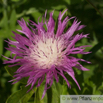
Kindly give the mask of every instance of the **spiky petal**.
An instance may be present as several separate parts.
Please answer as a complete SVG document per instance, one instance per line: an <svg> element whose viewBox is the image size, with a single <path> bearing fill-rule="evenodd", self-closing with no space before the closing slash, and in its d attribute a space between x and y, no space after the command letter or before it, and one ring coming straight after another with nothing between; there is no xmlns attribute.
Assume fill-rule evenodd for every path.
<svg viewBox="0 0 103 103"><path fill-rule="evenodd" d="M88 69L82 66L79 62L79 61L83 61L89 63L91 63L90 62L70 56L70 54L87 54L90 52L84 52L85 47L88 47L88 45L85 46L75 47L75 43L79 40L88 36L88 34L82 34L84 33L74 35L73 37L74 32L79 30L85 27L84 25L80 25L81 22L77 22L79 21L74 17L69 18L68 15L62 22L62 18L65 13L68 10L65 10L61 15L61 11L59 14L58 21L58 26L56 34L54 33L55 23L54 19L53 18L53 12L50 13L50 16L48 21L42 22L37 24L32 21L29 21L32 23L27 23L28 25L28 27L23 19L21 19L21 21L18 20L19 25L21 26L22 30L16 30L24 34L26 36L23 36L14 32L15 37L12 37L17 41L13 41L9 40L7 42L11 45L15 45L15 47L9 46L10 47L6 49L12 52L10 53L16 55L12 58L8 58L7 57L8 61L5 61L4 64L10 63L12 67L13 66L19 65L20 66L17 70L15 76L14 74L15 79L14 80L10 80L12 81L16 80L14 83L18 82L20 80L24 77L29 77L26 87L27 86L31 84L31 86L30 91L33 87L34 85L38 80L37 87L39 87L44 80L45 79L46 79L45 86L44 91L42 97L43 98L48 88L50 88L53 82L53 78L55 78L57 83L59 80L59 76L61 76L66 80L68 87L71 87L69 82L65 76L64 73L65 72L73 78L80 90L80 87L75 77L74 70L73 72L73 67L75 67L80 70L87 71ZM70 19L74 19L74 21L72 25L68 28L67 32L63 32L69 20L72 20ZM47 29L47 31L46 31L43 26L46 25ZM34 25L36 27L35 29L30 25ZM46 14L45 12L45 16L46 18ZM46 86L49 85L49 87ZM46 74L46 78L45 77Z"/></svg>

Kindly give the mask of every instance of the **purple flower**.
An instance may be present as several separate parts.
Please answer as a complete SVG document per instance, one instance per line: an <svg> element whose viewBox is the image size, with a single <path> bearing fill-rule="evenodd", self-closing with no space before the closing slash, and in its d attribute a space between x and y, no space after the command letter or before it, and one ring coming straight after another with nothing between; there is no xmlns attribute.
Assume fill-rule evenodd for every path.
<svg viewBox="0 0 103 103"><path fill-rule="evenodd" d="M21 19L21 21L18 20L19 25L21 26L22 30L16 30L24 34L25 36L20 35L15 32L13 32L15 35L15 37L12 37L17 41L14 41L8 40L9 47L5 49L11 51L11 54L15 54L16 55L12 58L9 58L5 57L9 60L8 61L4 61L4 64L8 64L6 63L13 64L10 66L15 66L19 65L20 66L15 73L17 73L13 76L16 78L10 81L14 81L14 83L15 83L19 81L24 77L29 77L26 87L27 86L31 84L31 88L29 90L33 89L34 84L37 82L37 87L39 87L44 80L45 79L46 80L44 90L42 97L43 98L48 88L49 89L53 83L53 79L55 78L56 82L59 82L59 76L61 76L66 80L68 87L71 87L70 84L64 74L64 72L68 73L68 75L70 75L76 83L80 90L80 87L76 79L75 78L74 72L72 68L73 67L74 67L80 70L87 71L88 69L82 66L78 61L83 61L89 63L91 63L90 62L70 56L70 54L87 54L91 52L84 52L85 47L88 47L88 45L83 46L75 47L75 43L80 40L80 39L85 38L89 35L87 34L84 35L83 33L79 34L79 33L73 36L74 32L79 30L85 27L84 25L80 25L81 22L77 22L79 21L74 17L69 18L68 15L62 22L62 18L65 13L68 10L66 10L62 13L62 15L60 11L58 18L58 25L56 33L54 33L55 23L54 19L53 18L53 12L50 13L50 16L48 21L43 22L43 20L37 24L30 20L31 24L27 23L28 25L28 27L23 19ZM66 32L63 32L66 27L69 20L72 20L70 19L74 19L74 21L71 27L68 28ZM43 25L46 25L47 30L44 29ZM34 29L31 25L35 26L36 28ZM46 12L44 18L46 19ZM9 45L13 45L16 47L14 47ZM47 86L48 84L49 86L49 87Z"/></svg>

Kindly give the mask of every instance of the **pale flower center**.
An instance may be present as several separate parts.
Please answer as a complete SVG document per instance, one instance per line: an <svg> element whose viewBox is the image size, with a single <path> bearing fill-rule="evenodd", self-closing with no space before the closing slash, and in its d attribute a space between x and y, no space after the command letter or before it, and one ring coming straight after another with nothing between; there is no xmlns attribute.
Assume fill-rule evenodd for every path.
<svg viewBox="0 0 103 103"><path fill-rule="evenodd" d="M45 39L44 43L42 40L39 40L37 44L35 45L33 46L35 46L33 52L32 50L31 57L36 61L34 62L38 64L37 65L41 68L41 67L46 69L50 68L53 64L56 65L57 65L61 62L63 53L62 52L63 48L63 44L62 40L58 40L54 39L53 41L53 38L48 38L50 39Z"/></svg>

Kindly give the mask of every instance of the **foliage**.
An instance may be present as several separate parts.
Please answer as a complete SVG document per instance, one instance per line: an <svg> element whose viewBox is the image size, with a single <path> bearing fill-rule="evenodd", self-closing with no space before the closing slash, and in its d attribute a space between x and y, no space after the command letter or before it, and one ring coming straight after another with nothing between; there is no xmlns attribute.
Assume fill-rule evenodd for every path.
<svg viewBox="0 0 103 103"><path fill-rule="evenodd" d="M79 94L77 95L84 94L91 94L89 95L103 94L103 69L102 71L103 65L103 30L102 32L103 24L103 16L102 18L103 12L103 0L51 0L4 0L0 0L0 65L0 103L5 103L3 102L10 103L14 103L13 101L15 101L15 103L58 103L60 102L60 95L65 94ZM17 19L24 18L28 23L29 19L30 19L36 22L38 21L38 17L42 16L47 8L48 13L54 10L54 18L56 21L60 10L61 11L65 9L66 7L68 10L67 15L72 16L76 16L78 20L83 22L81 23L87 25L81 32L87 33L91 33L90 34L88 39L84 39L78 42L77 45L78 46L82 44L83 45L90 45L93 47L87 48L87 51L91 51L92 53L85 56L86 55L77 55L78 58L83 58L92 62L89 65L82 63L83 65L84 66L91 70L90 71L82 72L74 68L76 76L76 78L79 83L81 87L81 92L78 88L73 80L66 74L65 74L73 87L70 90L67 86L66 83L61 76L60 79L59 83L54 82L52 86L47 92L45 97L41 100L42 95L44 87L43 83L38 89L34 87L33 91L26 93L29 87L20 87L21 85L27 83L25 82L27 78L25 78L18 83L11 85L8 81L12 79L12 77L11 77L14 73L16 69L17 68L12 68L10 69L9 67L2 64L4 59L3 55L8 57L10 56L10 52L5 49L5 47L8 47L7 43L3 41L9 38L10 40L14 39L10 36L14 36L12 32L12 31L16 31L16 29L20 29L20 27L17 23ZM72 23L73 22L69 22L69 27ZM93 5L90 4L92 3ZM48 14L46 15L49 16ZM34 100L35 102L32 101Z"/></svg>

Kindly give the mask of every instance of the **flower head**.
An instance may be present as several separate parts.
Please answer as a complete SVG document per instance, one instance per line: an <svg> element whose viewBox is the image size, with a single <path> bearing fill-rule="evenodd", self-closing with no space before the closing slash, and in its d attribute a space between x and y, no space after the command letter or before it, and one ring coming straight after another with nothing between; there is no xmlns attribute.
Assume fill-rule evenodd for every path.
<svg viewBox="0 0 103 103"><path fill-rule="evenodd" d="M79 40L88 36L88 34L82 34L84 33L79 34L79 33L73 36L74 32L79 30L85 27L84 25L80 25L81 22L77 22L79 21L74 17L69 18L68 15L62 22L62 18L65 13L68 10L66 10L62 13L62 15L60 11L58 18L58 25L56 33L54 33L55 23L54 19L53 18L53 12L50 13L50 16L48 21L43 22L43 20L37 24L30 20L31 24L27 23L28 25L28 27L23 19L21 19L21 21L18 20L19 25L21 26L22 30L16 30L24 34L25 36L20 35L15 32L13 32L15 35L15 37L12 37L17 41L13 41L9 40L7 41L10 45L14 45L15 47L10 46L6 49L10 51L11 51L12 54L14 54L16 55L12 58L6 58L9 59L3 63L7 64L5 63L14 64L10 66L14 66L18 65L20 66L17 70L15 76L14 74L15 79L11 80L15 83L19 81L24 77L29 77L26 87L27 86L31 84L31 86L30 90L31 90L36 82L37 82L37 87L39 87L44 80L45 79L46 79L45 86L42 98L43 98L45 94L47 89L51 87L51 86L55 77L57 83L59 80L59 75L63 77L66 81L69 88L70 86L70 84L64 74L64 72L68 73L68 75L70 75L76 83L80 90L80 87L76 79L75 78L74 72L72 67L74 67L80 70L86 71L89 70L85 68L77 61L83 61L89 63L89 62L82 59L80 59L70 56L70 54L87 54L90 52L84 52L85 47L89 46L88 45L84 46L75 47L75 43ZM70 19L74 19L74 21L72 25L68 28L66 32L64 32L65 27L66 29L67 24ZM44 29L43 25L46 25L47 29L47 30ZM35 29L30 25L34 25L36 27ZM46 12L45 14L45 19L46 17ZM49 86L49 87L47 86L48 84Z"/></svg>

